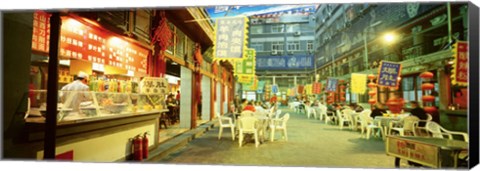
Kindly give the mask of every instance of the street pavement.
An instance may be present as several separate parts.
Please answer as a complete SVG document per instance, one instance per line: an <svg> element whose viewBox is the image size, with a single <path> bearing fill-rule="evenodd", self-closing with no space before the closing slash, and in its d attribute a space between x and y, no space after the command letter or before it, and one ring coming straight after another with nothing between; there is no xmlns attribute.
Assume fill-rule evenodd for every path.
<svg viewBox="0 0 480 171"><path fill-rule="evenodd" d="M372 137L368 140L361 137L360 132L351 130L346 126L341 131L339 126L327 124L320 120L311 118L308 120L305 114L298 114L286 108L282 108L282 114L290 113L290 119L287 124L288 134L288 141L281 139L281 133L277 132L274 142L267 141L261 144L256 148L253 140L248 142L241 147L238 144L238 139L232 141L229 129L224 129L222 138L218 141L218 125L208 131L200 137L194 139L185 146L161 159L156 162L166 164L203 165L242 166L299 167L330 168L394 168L394 157L387 156L385 152L385 143L380 137Z"/></svg>

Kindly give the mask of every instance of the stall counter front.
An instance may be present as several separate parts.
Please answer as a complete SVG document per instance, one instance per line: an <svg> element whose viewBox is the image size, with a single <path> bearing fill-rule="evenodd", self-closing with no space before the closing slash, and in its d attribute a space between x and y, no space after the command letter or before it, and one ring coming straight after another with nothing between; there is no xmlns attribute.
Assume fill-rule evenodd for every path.
<svg viewBox="0 0 480 171"><path fill-rule="evenodd" d="M78 103L79 106L68 104L75 100L59 97L59 108L57 112L56 147L56 158L59 160L66 160L86 162L110 162L131 160L133 151L132 140L137 136L142 136L146 135L148 139L148 149L153 149L158 145L159 133L159 121L161 114L169 110L163 108L161 96L140 94L124 93L92 92L80 92L88 97ZM43 159L43 148L45 128L45 105L42 99L46 92L38 91L33 97L36 101L30 105L30 115L25 119L24 144L29 150L24 151L27 158ZM58 94L63 94L68 92L62 92Z"/></svg>

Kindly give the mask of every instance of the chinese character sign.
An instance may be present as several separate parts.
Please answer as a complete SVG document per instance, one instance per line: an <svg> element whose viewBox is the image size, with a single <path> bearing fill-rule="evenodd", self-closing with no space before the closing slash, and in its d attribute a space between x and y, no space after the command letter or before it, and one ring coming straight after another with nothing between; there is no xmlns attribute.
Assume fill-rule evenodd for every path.
<svg viewBox="0 0 480 171"><path fill-rule="evenodd" d="M339 79L332 78L328 78L327 83L327 85L326 90L331 92L335 92L337 88L338 80Z"/></svg>
<svg viewBox="0 0 480 171"><path fill-rule="evenodd" d="M247 38L247 27L248 17L236 17L234 18L227 18L217 19L216 24L215 30L214 53L214 60L240 60L245 57L244 52L247 46L246 42Z"/></svg>
<svg viewBox="0 0 480 171"><path fill-rule="evenodd" d="M377 80L378 86L390 87L397 88L399 84L398 79L401 73L401 64L387 61L382 61L379 68L379 75Z"/></svg>
<svg viewBox="0 0 480 171"><path fill-rule="evenodd" d="M140 87L140 92L146 94L157 94L166 95L168 91L168 86L169 84L166 78L150 77L146 77L142 79L143 80L139 83Z"/></svg>
<svg viewBox="0 0 480 171"><path fill-rule="evenodd" d="M32 50L38 51L40 52L44 52L48 53L49 49L50 26L49 20L50 16L51 15L47 13L42 11L35 11L33 14L33 23L32 44Z"/></svg>
<svg viewBox="0 0 480 171"><path fill-rule="evenodd" d="M255 78L251 75L237 75L238 80L236 80L240 83L249 83L253 82L253 78Z"/></svg>
<svg viewBox="0 0 480 171"><path fill-rule="evenodd" d="M452 84L456 85L460 85L467 86L468 84L468 46L467 42L462 42L460 41L455 44L453 51L454 51L454 62L452 74Z"/></svg>
<svg viewBox="0 0 480 171"><path fill-rule="evenodd" d="M352 73L351 78L351 82L350 86L351 86L352 93L363 94L364 94L367 88L366 86L367 84L367 76L366 74L362 74Z"/></svg>
<svg viewBox="0 0 480 171"><path fill-rule="evenodd" d="M255 49L247 49L246 52L246 58L242 60L237 60L234 65L234 74L237 75L255 75L255 58L256 54Z"/></svg>

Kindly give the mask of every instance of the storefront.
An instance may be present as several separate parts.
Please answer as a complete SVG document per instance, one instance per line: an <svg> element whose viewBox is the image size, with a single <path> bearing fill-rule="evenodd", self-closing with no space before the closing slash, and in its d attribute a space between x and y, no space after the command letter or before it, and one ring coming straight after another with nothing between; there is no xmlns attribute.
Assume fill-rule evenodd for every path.
<svg viewBox="0 0 480 171"><path fill-rule="evenodd" d="M192 55L196 49L194 40L201 40L202 46L212 46L202 38L208 37L209 32L205 32L198 36L192 36L192 30L198 31L198 27L207 27L197 25L189 27L178 23L197 17L198 11L193 9L171 10L168 16L179 25L170 24L180 37L171 38L176 41L180 39L185 40L172 45L170 53L165 53L165 57L180 65L179 77L172 76L170 84L165 77L165 61L160 62L148 41L148 33L141 36L135 32L120 34L115 28L109 27L100 22L102 13L80 13L68 12L62 13L59 37L58 59L58 89L71 82L78 73L83 72L88 74L88 90L84 94L89 97L86 103L74 112L68 107L74 100L64 100L59 97L57 122L53 132L56 137L47 140L43 137L49 129L45 127L45 121L47 101L48 64L49 40L48 13L39 13L7 14L5 18L8 26L5 30L9 35L5 37L5 61L16 66L5 68L6 79L6 88L14 91L6 93L5 99L12 100L4 105L12 107L5 110L4 124L5 134L4 146L6 158L20 158L43 159L44 145L54 142L55 158L76 161L96 161L105 162L129 160L132 156L132 140L137 136L149 138L148 149L155 149L159 144L159 133L162 113L166 113L165 96L172 91L180 90L181 94L179 126L188 130L196 127L197 119L208 121L213 119L212 97L218 97L219 104L225 102L226 94L210 90L213 83L220 83L225 78L213 75L208 62L202 63ZM138 14L148 14L148 19L158 13L149 10L125 12L131 18ZM171 15L180 13L190 14L189 18L176 18ZM179 28L186 30L182 37ZM58 91L59 95L69 93ZM199 77L199 72L206 77ZM202 108L197 107L203 102ZM197 78L200 83L194 83ZM225 74L232 74L226 70ZM201 117L197 118L199 112Z"/></svg>

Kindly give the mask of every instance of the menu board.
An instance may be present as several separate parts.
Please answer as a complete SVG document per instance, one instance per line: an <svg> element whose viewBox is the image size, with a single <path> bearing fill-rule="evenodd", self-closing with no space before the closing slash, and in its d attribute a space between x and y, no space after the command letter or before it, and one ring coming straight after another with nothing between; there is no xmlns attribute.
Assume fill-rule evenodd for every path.
<svg viewBox="0 0 480 171"><path fill-rule="evenodd" d="M234 59L239 60L244 58L244 51L246 50L247 34L247 25L248 20L247 17L236 17L234 18L225 18L217 19L215 30L214 60L232 60Z"/></svg>
<svg viewBox="0 0 480 171"><path fill-rule="evenodd" d="M49 45L50 25L49 20L50 14L47 13L42 11L35 11L33 15L33 23L32 44L32 50L38 51L41 52L48 53Z"/></svg>
<svg viewBox="0 0 480 171"><path fill-rule="evenodd" d="M399 83L398 78L400 76L401 70L401 64L387 61L381 61L380 67L379 67L378 85L378 86L391 87L395 88L398 87Z"/></svg>
<svg viewBox="0 0 480 171"><path fill-rule="evenodd" d="M60 39L60 57L84 60L96 63L117 67L135 72L146 73L147 58L149 50L126 40L114 33L100 27L87 25L72 17L65 16L61 18L62 20ZM42 23L48 23L48 14L39 10L33 15L38 17L38 24L40 31L34 29L34 37L37 33L37 37L32 38L32 49L44 52L48 52L48 47L42 51L41 44L43 42L41 34ZM46 41L48 46L49 32L45 32ZM37 48L34 48L34 42L37 42ZM46 22L42 22L45 17ZM35 18L34 20L34 28L35 26Z"/></svg>

